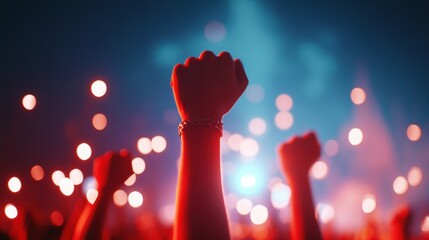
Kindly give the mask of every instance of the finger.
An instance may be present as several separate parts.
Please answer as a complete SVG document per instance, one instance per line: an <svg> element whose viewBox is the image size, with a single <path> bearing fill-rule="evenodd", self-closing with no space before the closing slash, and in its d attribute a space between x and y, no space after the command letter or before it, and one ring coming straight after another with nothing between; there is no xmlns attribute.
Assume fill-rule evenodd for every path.
<svg viewBox="0 0 429 240"><path fill-rule="evenodd" d="M314 150L315 158L317 158L319 157L321 153L320 144L317 138L316 132L312 131L307 133L302 137L307 140L308 145L312 146L312 147Z"/></svg>
<svg viewBox="0 0 429 240"><path fill-rule="evenodd" d="M314 131L309 131L311 132L308 132L302 137L309 140L313 142L318 142L316 134Z"/></svg>
<svg viewBox="0 0 429 240"><path fill-rule="evenodd" d="M219 57L220 58L225 60L223 61L227 61L232 62L232 58L230 54L228 52L224 51L222 52L218 55Z"/></svg>
<svg viewBox="0 0 429 240"><path fill-rule="evenodd" d="M198 59L194 57L190 57L188 58L187 58L184 65L187 66L189 66L195 64L198 60Z"/></svg>
<svg viewBox="0 0 429 240"><path fill-rule="evenodd" d="M216 59L216 57L214 53L208 50L203 51L200 55L199 58L199 59L203 60L202 59L212 60Z"/></svg>
<svg viewBox="0 0 429 240"><path fill-rule="evenodd" d="M171 77L170 86L173 87L174 82L177 81L178 76L184 75L183 74L185 70L185 66L181 64L176 64L173 69L172 75Z"/></svg>
<svg viewBox="0 0 429 240"><path fill-rule="evenodd" d="M235 61L234 59L236 77L237 79L237 83L241 92L243 92L246 88L248 84L248 79L241 61L238 59L236 59Z"/></svg>
<svg viewBox="0 0 429 240"><path fill-rule="evenodd" d="M224 51L220 53L218 58L218 62L223 70L223 71L228 72L231 74L234 74L234 63L232 58L230 54L229 53Z"/></svg>

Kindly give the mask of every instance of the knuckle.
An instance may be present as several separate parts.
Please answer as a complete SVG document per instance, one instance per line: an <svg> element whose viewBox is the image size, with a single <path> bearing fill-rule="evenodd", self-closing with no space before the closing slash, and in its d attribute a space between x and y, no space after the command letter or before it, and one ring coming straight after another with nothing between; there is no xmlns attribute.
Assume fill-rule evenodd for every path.
<svg viewBox="0 0 429 240"><path fill-rule="evenodd" d="M200 58L212 57L215 56L213 52L209 50L205 50L200 54Z"/></svg>
<svg viewBox="0 0 429 240"><path fill-rule="evenodd" d="M173 73L177 73L175 74L182 72L183 72L184 68L185 68L183 64L176 64L173 69Z"/></svg>
<svg viewBox="0 0 429 240"><path fill-rule="evenodd" d="M190 57L188 58L187 58L185 62L185 66L188 66L194 64L198 61L198 59L194 57Z"/></svg>
<svg viewBox="0 0 429 240"><path fill-rule="evenodd" d="M221 51L223 52L219 53L219 57L231 57L230 53L226 51Z"/></svg>

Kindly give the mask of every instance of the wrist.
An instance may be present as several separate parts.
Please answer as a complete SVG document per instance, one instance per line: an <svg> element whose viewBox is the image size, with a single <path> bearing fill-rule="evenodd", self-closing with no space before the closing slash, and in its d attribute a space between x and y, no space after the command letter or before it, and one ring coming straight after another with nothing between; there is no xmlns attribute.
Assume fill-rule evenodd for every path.
<svg viewBox="0 0 429 240"><path fill-rule="evenodd" d="M203 117L196 117L186 120L183 121L179 124L178 129L178 133L180 137L186 132L202 131L207 132L214 132L218 134L220 138L221 137L223 132L223 123L219 120Z"/></svg>
<svg viewBox="0 0 429 240"><path fill-rule="evenodd" d="M285 173L286 178L291 186L291 187L296 186L298 187L303 184L308 183L309 183L310 179L308 178L310 177L308 172L302 173L298 173L294 172L296 173Z"/></svg>

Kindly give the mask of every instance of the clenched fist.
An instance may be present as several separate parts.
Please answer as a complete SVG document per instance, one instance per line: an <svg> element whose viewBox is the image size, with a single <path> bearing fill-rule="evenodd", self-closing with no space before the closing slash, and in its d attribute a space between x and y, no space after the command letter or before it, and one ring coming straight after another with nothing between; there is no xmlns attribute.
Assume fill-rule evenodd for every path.
<svg viewBox="0 0 429 240"><path fill-rule="evenodd" d="M111 151L106 153L102 156L99 157L94 160L93 171L94 176L97 181L99 190L109 191L111 192L117 190L132 174L133 173L131 161L132 161L131 155L125 150L121 150L119 153Z"/></svg>
<svg viewBox="0 0 429 240"><path fill-rule="evenodd" d="M189 120L194 118L203 117L218 121L222 120L223 115L227 113L244 91L248 83L248 80L240 60L233 60L230 54L226 52L222 52L217 56L209 51L204 51L198 58L192 57L188 58L184 64L178 64L174 67L171 79L171 85L178 110L182 120Z"/></svg>
<svg viewBox="0 0 429 240"><path fill-rule="evenodd" d="M284 173L288 176L289 180L292 180L303 177L307 177L311 167L317 160L320 156L321 152L320 145L314 132L310 132L301 137L296 136L281 144L278 151L280 156L280 165L282 166Z"/></svg>

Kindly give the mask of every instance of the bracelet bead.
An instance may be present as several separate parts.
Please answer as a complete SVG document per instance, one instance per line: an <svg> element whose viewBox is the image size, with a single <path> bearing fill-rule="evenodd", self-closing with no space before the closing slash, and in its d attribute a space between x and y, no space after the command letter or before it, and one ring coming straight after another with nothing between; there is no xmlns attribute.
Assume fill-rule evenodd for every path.
<svg viewBox="0 0 429 240"><path fill-rule="evenodd" d="M220 136L222 136L223 130L223 123L220 121L215 120L206 118L204 117L198 117L189 120L185 120L180 123L178 127L178 132L179 136L181 136L184 130L189 127L198 126L204 126L218 130L220 134Z"/></svg>

